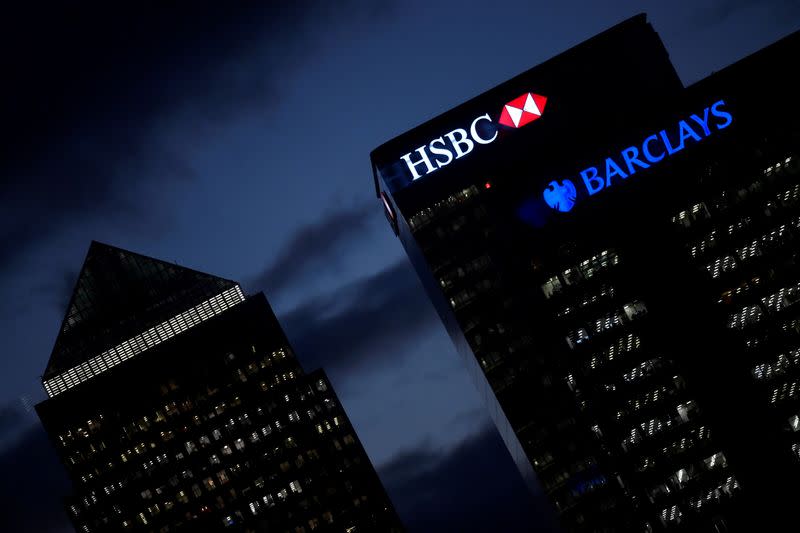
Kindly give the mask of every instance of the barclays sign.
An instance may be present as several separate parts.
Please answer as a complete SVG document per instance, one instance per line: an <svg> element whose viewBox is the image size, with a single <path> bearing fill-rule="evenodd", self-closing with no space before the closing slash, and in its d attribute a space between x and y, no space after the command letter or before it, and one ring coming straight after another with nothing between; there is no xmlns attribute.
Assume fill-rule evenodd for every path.
<svg viewBox="0 0 800 533"><path fill-rule="evenodd" d="M576 180L587 193L591 196L614 185L618 180L625 180L640 170L647 169L678 152L690 144L703 141L717 131L727 128L733 121L732 115L724 109L725 104L724 100L719 100L698 114L692 114L687 119L681 120L669 131L665 129L646 137L641 143L624 148L619 154L607 157L603 162L596 166L591 166L579 172L580 180ZM560 212L568 212L574 207L578 196L578 188L572 180L565 179L561 181L551 181L543 192L543 197L548 206Z"/></svg>
<svg viewBox="0 0 800 533"><path fill-rule="evenodd" d="M551 181L543 195L546 202L550 207L558 211L567 212L571 210L577 199L577 189L571 180L565 178L560 185L558 181Z"/></svg>

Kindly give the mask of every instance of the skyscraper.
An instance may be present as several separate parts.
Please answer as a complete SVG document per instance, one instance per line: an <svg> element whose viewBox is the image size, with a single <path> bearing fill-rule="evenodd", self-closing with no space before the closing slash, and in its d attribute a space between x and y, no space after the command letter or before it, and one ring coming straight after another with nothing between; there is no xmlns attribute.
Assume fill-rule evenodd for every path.
<svg viewBox="0 0 800 533"><path fill-rule="evenodd" d="M800 476L800 336L800 258L796 249L800 238L800 109L795 78L782 75L800 52L800 37L797 33L686 88L679 79L656 32L640 14L378 147L371 155L377 196L476 384L510 452L533 493L546 493L567 531L769 531L792 521Z"/></svg>
<svg viewBox="0 0 800 533"><path fill-rule="evenodd" d="M263 294L246 297L237 283L95 242L91 244L42 381L49 398L36 407L75 488L66 505L77 531L274 531L295 533L317 531L357 532L402 530L390 502L326 375L320 370L305 375Z"/></svg>

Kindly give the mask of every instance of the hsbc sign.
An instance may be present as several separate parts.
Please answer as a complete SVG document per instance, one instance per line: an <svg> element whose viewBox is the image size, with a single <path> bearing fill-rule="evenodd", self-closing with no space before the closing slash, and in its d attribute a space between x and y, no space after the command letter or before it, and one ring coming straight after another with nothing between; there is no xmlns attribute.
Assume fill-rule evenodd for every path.
<svg viewBox="0 0 800 533"><path fill-rule="evenodd" d="M545 106L547 98L533 93L526 93L505 104L495 124L489 112L474 118L468 127L457 128L400 157L405 163L415 180L433 172L471 153L476 147L494 142L498 135L498 124L510 128L520 128L540 118Z"/></svg>
<svg viewBox="0 0 800 533"><path fill-rule="evenodd" d="M540 117L545 106L547 98L543 96L531 93L526 93L506 104L503 109L499 119L499 123L509 127L518 128L524 126Z"/></svg>

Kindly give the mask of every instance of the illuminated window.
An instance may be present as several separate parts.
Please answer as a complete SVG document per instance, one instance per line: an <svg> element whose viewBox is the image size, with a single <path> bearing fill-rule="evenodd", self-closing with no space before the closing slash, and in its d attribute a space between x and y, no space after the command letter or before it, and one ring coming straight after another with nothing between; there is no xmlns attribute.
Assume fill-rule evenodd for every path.
<svg viewBox="0 0 800 533"><path fill-rule="evenodd" d="M748 216L740 219L736 222L734 224L730 224L727 229L728 236L735 236L742 232L752 224L752 219Z"/></svg>
<svg viewBox="0 0 800 533"><path fill-rule="evenodd" d="M584 328L577 328L568 334L566 338L567 343L571 349L575 349L578 345L588 340L589 336L588 331Z"/></svg>
<svg viewBox="0 0 800 533"><path fill-rule="evenodd" d="M641 363L622 375L624 382L635 382L643 378L651 375L658 370L662 365L660 358L654 358Z"/></svg>
<svg viewBox="0 0 800 533"><path fill-rule="evenodd" d="M687 403L681 404L677 406L677 411L682 421L686 422L691 418L696 417L699 411L695 402L693 401L688 401Z"/></svg>
<svg viewBox="0 0 800 533"><path fill-rule="evenodd" d="M787 206L794 205L800 197L800 185L795 185L778 195L778 200L783 204Z"/></svg>
<svg viewBox="0 0 800 533"><path fill-rule="evenodd" d="M758 241L756 240L743 247L738 248L735 250L736 254L740 261L744 262L754 258L762 255L762 251Z"/></svg>
<svg viewBox="0 0 800 533"><path fill-rule="evenodd" d="M602 352L593 356L590 361L590 368L595 369L601 367L608 361L612 361L620 356L639 349L641 346L641 341L639 337L633 334L629 334L624 337L620 338L606 349Z"/></svg>
<svg viewBox="0 0 800 533"><path fill-rule="evenodd" d="M792 381L784 383L773 389L770 400L773 405L783 402L790 399L793 400L797 399L800 391L800 384L796 381Z"/></svg>
<svg viewBox="0 0 800 533"><path fill-rule="evenodd" d="M672 222L676 224L681 226L688 227L691 225L691 220L689 216L689 211L682 211L672 218Z"/></svg>
<svg viewBox="0 0 800 533"><path fill-rule="evenodd" d="M689 247L690 254L694 260L702 256L716 245L717 241L717 231L713 230L704 238Z"/></svg>
<svg viewBox="0 0 800 533"><path fill-rule="evenodd" d="M796 303L800 298L800 283L787 287L781 288L778 292L774 293L767 297L762 298L762 302L768 311L775 313Z"/></svg>
<svg viewBox="0 0 800 533"><path fill-rule="evenodd" d="M680 523L682 520L682 514L683 514L676 504L670 507L663 509L660 516L662 523L666 525L673 523Z"/></svg>
<svg viewBox="0 0 800 533"><path fill-rule="evenodd" d="M119 364L124 360L142 353L170 338L244 301L244 296L239 286L235 286L188 310L123 342L43 383L48 395L52 397L93 377Z"/></svg>
<svg viewBox="0 0 800 533"><path fill-rule="evenodd" d="M623 324L622 315L616 312L612 312L595 320L594 323L594 329L595 333L601 333L608 330L612 329Z"/></svg>
<svg viewBox="0 0 800 533"><path fill-rule="evenodd" d="M649 496L651 501L655 501L670 494L671 492L670 488L665 484L662 483L656 486L649 490Z"/></svg>
<svg viewBox="0 0 800 533"><path fill-rule="evenodd" d="M713 262L706 265L706 270L711 274L712 278L716 279L720 278L722 274L734 271L737 266L736 261L733 256L727 255L717 259Z"/></svg>
<svg viewBox="0 0 800 533"><path fill-rule="evenodd" d="M643 302L637 300L624 305L623 310L625 314L629 320L634 320L643 316L647 313L647 309Z"/></svg>
<svg viewBox="0 0 800 533"><path fill-rule="evenodd" d="M753 376L758 380L763 380L767 381L779 376L783 375L793 367L800 366L800 349L794 349L790 351L779 355L773 360L756 365L752 371Z"/></svg>
<svg viewBox="0 0 800 533"><path fill-rule="evenodd" d="M619 263L619 258L616 252L612 250L605 250L600 253L580 263L579 267L584 277L588 279L593 277L600 272L604 271Z"/></svg>
<svg viewBox="0 0 800 533"><path fill-rule="evenodd" d="M562 289L562 285L560 280L558 276L554 276L548 280L541 286L544 293L545 297L549 299L555 294L559 293Z"/></svg>
<svg viewBox="0 0 800 533"><path fill-rule="evenodd" d="M709 470L718 469L725 469L727 466L727 461L725 456L722 452L718 452L704 460L704 464L705 468Z"/></svg>
<svg viewBox="0 0 800 533"><path fill-rule="evenodd" d="M581 273L577 268L570 268L565 270L562 274L564 281L567 285L574 285L579 283L583 279L583 275Z"/></svg>

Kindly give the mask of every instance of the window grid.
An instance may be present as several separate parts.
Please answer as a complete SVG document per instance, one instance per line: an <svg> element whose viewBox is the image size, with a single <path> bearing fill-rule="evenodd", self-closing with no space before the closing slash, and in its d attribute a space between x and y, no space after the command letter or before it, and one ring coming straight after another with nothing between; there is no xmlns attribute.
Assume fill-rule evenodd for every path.
<svg viewBox="0 0 800 533"><path fill-rule="evenodd" d="M245 298L241 288L237 285L160 324L153 327L118 345L50 379L43 381L44 389L51 398L94 377L119 364L209 319L242 302Z"/></svg>

